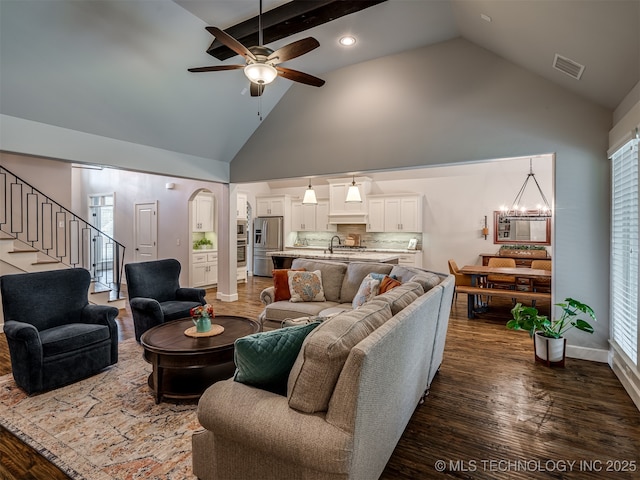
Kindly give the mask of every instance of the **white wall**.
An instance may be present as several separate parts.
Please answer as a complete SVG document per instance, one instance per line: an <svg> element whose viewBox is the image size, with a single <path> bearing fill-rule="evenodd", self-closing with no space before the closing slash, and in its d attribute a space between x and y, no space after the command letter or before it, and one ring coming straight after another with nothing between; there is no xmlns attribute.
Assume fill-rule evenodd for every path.
<svg viewBox="0 0 640 480"><path fill-rule="evenodd" d="M115 239L126 246L125 264L134 260L134 203L158 201L158 258L176 258L182 264L181 285L188 286L189 280L191 241L191 224L189 214L189 201L198 190L205 189L211 191L216 198L216 208L221 208L221 200L223 195L222 184L106 168L101 170L73 168L73 209L88 217L88 195L115 192ZM166 183L175 183L175 187L172 191L165 188ZM220 240L217 246L222 250L229 247Z"/></svg>

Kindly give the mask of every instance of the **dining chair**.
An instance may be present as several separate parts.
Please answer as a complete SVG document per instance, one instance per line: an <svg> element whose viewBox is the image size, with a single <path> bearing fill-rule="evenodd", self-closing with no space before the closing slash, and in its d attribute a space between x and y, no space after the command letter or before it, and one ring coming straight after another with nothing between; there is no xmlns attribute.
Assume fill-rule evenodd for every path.
<svg viewBox="0 0 640 480"><path fill-rule="evenodd" d="M500 274L489 274L487 277L487 286L490 288L501 288L516 289L516 276ZM506 258L494 257L489 259L488 264L489 267L500 268L516 268L516 264L514 258Z"/></svg>
<svg viewBox="0 0 640 480"><path fill-rule="evenodd" d="M471 275L463 274L459 272L459 269L456 263L452 258L448 260L449 271L455 278L454 296L454 300L457 301L457 286L472 286L472 279Z"/></svg>
<svg viewBox="0 0 640 480"><path fill-rule="evenodd" d="M537 279L532 279L532 285L533 291L539 291L550 292L551 286L551 278L541 278ZM552 264L551 260L533 260L531 264L531 269L538 269L545 270L551 272L552 270Z"/></svg>

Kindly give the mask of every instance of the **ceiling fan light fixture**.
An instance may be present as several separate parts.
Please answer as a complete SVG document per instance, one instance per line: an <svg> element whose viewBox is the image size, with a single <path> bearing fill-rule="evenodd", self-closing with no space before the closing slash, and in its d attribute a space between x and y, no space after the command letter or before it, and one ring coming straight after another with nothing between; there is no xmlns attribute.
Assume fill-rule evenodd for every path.
<svg viewBox="0 0 640 480"><path fill-rule="evenodd" d="M251 82L262 85L270 84L274 81L278 74L276 68L269 64L265 63L250 63L243 69L246 76Z"/></svg>
<svg viewBox="0 0 640 480"><path fill-rule="evenodd" d="M343 35L339 40L340 45L345 46L347 47L352 46L356 43L356 39L354 36L348 35Z"/></svg>

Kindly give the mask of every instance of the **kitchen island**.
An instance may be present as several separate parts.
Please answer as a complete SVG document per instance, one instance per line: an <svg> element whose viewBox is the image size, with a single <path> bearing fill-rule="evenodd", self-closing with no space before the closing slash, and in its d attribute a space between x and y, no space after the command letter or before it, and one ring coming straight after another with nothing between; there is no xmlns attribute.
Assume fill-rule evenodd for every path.
<svg viewBox="0 0 640 480"><path fill-rule="evenodd" d="M292 262L294 258L302 258L328 260L344 262L377 262L382 263L397 264L400 257L399 253L387 252L370 252L359 250L336 250L332 253L328 251L307 249L290 249L290 250L270 252L268 253L273 259L274 268L290 268Z"/></svg>

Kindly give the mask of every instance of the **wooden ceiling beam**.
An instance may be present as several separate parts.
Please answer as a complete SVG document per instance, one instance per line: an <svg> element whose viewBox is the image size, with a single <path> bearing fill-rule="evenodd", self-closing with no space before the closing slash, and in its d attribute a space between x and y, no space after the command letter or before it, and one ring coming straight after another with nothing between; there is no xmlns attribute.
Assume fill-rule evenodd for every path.
<svg viewBox="0 0 640 480"><path fill-rule="evenodd" d="M346 15L360 11L388 0L294 0L262 14L263 43L267 44L331 21ZM258 16L223 30L244 45L249 47L258 45ZM206 52L220 60L225 60L237 54L215 39Z"/></svg>

